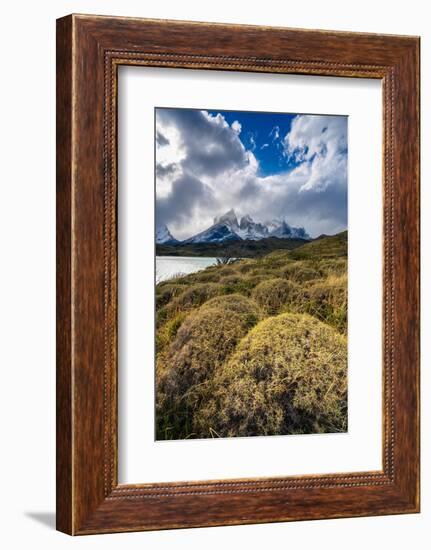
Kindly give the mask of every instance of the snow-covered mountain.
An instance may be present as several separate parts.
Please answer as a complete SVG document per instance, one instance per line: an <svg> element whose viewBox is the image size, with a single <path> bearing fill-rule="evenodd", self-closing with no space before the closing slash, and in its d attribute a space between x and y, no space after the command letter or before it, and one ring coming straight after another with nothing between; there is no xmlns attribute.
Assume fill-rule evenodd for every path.
<svg viewBox="0 0 431 550"><path fill-rule="evenodd" d="M194 244L199 243L217 243L235 240L242 240L242 238L239 234L239 224L233 208L219 218L215 218L213 225L204 231L184 241L184 243L190 243Z"/></svg>
<svg viewBox="0 0 431 550"><path fill-rule="evenodd" d="M243 216L239 222L234 210L232 209L223 215L214 219L214 224L204 231L184 241L184 243L218 243L236 240L259 240L263 238L272 237L291 239L295 238L310 239L304 228L291 227L285 220L276 219L264 224L255 221L248 215Z"/></svg>
<svg viewBox="0 0 431 550"><path fill-rule="evenodd" d="M239 225L239 229L238 233L242 239L253 240L257 240L268 237L269 233L268 228L264 225L260 223L256 223L249 215L246 215L241 218Z"/></svg>
<svg viewBox="0 0 431 550"><path fill-rule="evenodd" d="M288 224L285 220L281 219L275 219L266 223L266 228L267 226L269 232L269 236L272 236L280 238L292 238L310 239L310 236L308 235L303 227L293 227Z"/></svg>
<svg viewBox="0 0 431 550"><path fill-rule="evenodd" d="M159 224L156 228L156 243L159 244L174 244L179 242L178 240L173 237L168 228L165 224Z"/></svg>

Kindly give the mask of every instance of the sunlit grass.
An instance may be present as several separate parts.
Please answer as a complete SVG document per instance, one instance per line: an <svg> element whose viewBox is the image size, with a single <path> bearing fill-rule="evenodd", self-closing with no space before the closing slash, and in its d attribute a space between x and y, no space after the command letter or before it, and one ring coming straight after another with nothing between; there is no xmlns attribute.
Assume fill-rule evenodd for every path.
<svg viewBox="0 0 431 550"><path fill-rule="evenodd" d="M199 272L171 279L158 284L156 290L156 348L157 354L156 387L157 439L165 439L346 431L347 422L347 233L314 241L294 250L274 251L260 258L242 260L226 265L211 266Z"/></svg>

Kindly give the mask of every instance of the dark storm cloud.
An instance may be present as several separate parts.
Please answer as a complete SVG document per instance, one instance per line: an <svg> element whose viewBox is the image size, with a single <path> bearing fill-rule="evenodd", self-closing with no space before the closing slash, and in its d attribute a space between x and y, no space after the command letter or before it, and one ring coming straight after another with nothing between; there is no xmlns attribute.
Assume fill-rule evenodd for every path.
<svg viewBox="0 0 431 550"><path fill-rule="evenodd" d="M321 233L334 233L343 230L347 225L347 187L343 185L328 186L325 192L320 192L313 189L304 192L292 193L286 197L286 201L279 201L274 210L277 217L282 217L305 226L312 235L317 236Z"/></svg>
<svg viewBox="0 0 431 550"><path fill-rule="evenodd" d="M213 194L211 188L203 183L191 174L186 174L173 181L170 192L166 197L158 198L156 205L156 217L158 224L177 224L181 222L186 222L193 213L196 208L206 208L213 198Z"/></svg>
<svg viewBox="0 0 431 550"><path fill-rule="evenodd" d="M333 234L347 228L347 187L341 181L327 187L325 191L320 191L314 188L300 191L301 180L293 184L287 175L278 176L276 186L265 178L250 178L246 180L243 187L237 190L232 202L237 205L236 210L241 209L249 214L256 220L265 222L275 218L286 219L292 226L303 226L313 237L323 233Z"/></svg>
<svg viewBox="0 0 431 550"><path fill-rule="evenodd" d="M161 163L156 163L156 176L162 178L166 177L166 176L174 174L177 168L177 166L175 163L171 163L166 165L162 165Z"/></svg>
<svg viewBox="0 0 431 550"><path fill-rule="evenodd" d="M210 117L202 111L182 109L157 109L157 119L161 122L170 126L172 125L179 131L186 156L181 164L184 169L192 172L197 175L215 176L220 173L232 169L237 169L245 166L248 161L246 151L236 132L226 123L221 115L217 117Z"/></svg>

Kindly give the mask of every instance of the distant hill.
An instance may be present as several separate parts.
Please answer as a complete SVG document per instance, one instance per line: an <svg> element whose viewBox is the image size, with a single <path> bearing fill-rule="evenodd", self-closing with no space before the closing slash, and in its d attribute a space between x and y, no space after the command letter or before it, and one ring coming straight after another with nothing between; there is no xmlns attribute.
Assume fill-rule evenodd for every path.
<svg viewBox="0 0 431 550"><path fill-rule="evenodd" d="M161 244L156 244L156 256L178 256L201 257L218 257L241 258L250 258L261 257L276 250L292 250L302 246L310 241L303 239L289 239L273 237L269 237L258 240L237 240L220 243L183 243L175 245Z"/></svg>
<svg viewBox="0 0 431 550"><path fill-rule="evenodd" d="M324 258L347 257L348 232L347 230L332 236L321 236L314 240L305 244L299 248L297 248L288 255L295 260L316 258L320 259Z"/></svg>

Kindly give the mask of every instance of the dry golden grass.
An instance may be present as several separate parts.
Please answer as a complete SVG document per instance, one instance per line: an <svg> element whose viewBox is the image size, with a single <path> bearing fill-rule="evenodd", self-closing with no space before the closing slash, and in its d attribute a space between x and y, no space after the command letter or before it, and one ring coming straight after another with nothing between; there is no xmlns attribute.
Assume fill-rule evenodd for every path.
<svg viewBox="0 0 431 550"><path fill-rule="evenodd" d="M191 314L183 321L172 342L159 356L157 364L157 394L156 403L158 419L157 433L162 438L169 437L170 432L174 433L176 438L188 437L191 433L197 436L194 424L195 412L205 398L209 397L213 388L212 380L214 374L234 350L240 340L260 318L260 311L253 302L242 296L230 296L215 298L197 311Z"/></svg>
<svg viewBox="0 0 431 550"><path fill-rule="evenodd" d="M221 276L217 269L213 268L208 268L190 276L190 282L197 283L219 282Z"/></svg>
<svg viewBox="0 0 431 550"><path fill-rule="evenodd" d="M224 276L219 279L220 284L227 285L234 285L240 283L243 279L243 277L239 274L233 274L225 276Z"/></svg>
<svg viewBox="0 0 431 550"><path fill-rule="evenodd" d="M179 313L192 310L198 307L204 303L209 299L219 294L223 294L223 287L217 283L197 283L183 287L183 290L165 306L161 308L157 311L156 318L158 326L167 321Z"/></svg>
<svg viewBox="0 0 431 550"><path fill-rule="evenodd" d="M347 273L339 276L334 275L330 275L324 280L320 280L309 286L302 287L297 297L295 304L289 309L299 312L309 313L311 315L337 329L341 334L347 334L347 302L348 298Z"/></svg>
<svg viewBox="0 0 431 550"><path fill-rule="evenodd" d="M347 243L345 233L338 236L319 240L290 251L275 251L261 258L241 260L228 265L211 266L202 271L158 284L156 290L156 347L157 353L156 398L157 439L174 439L202 437L343 431L346 427L347 303Z"/></svg>
<svg viewBox="0 0 431 550"><path fill-rule="evenodd" d="M288 263L281 271L281 274L287 279L297 283L303 283L320 277L320 272L314 269L308 265L308 262L302 261Z"/></svg>
<svg viewBox="0 0 431 550"><path fill-rule="evenodd" d="M159 355L165 350L167 345L175 338L176 334L182 323L187 316L188 312L179 312L159 327L156 331L156 354Z"/></svg>
<svg viewBox="0 0 431 550"><path fill-rule="evenodd" d="M222 308L227 312L231 312L245 317L244 322L250 327L255 325L262 317L262 311L256 302L239 294L230 294L228 295L218 296L211 299L202 306L201 311L214 308Z"/></svg>
<svg viewBox="0 0 431 550"><path fill-rule="evenodd" d="M237 272L234 266L228 265L222 265L218 266L218 272L221 278L224 277L229 276L236 275Z"/></svg>
<svg viewBox="0 0 431 550"><path fill-rule="evenodd" d="M281 308L290 302L295 300L298 293L298 286L293 282L279 278L273 278L260 283L252 290L252 296L256 301L269 315L273 315L280 311Z"/></svg>
<svg viewBox="0 0 431 550"><path fill-rule="evenodd" d="M339 276L347 273L347 258L337 258L335 259L326 259L319 262L318 266L322 276L328 276L332 275Z"/></svg>
<svg viewBox="0 0 431 550"><path fill-rule="evenodd" d="M161 285L157 285L156 292L156 308L162 307L168 303L173 298L177 296L184 291L184 285L177 284L173 283L166 283Z"/></svg>
<svg viewBox="0 0 431 550"><path fill-rule="evenodd" d="M245 277L245 280L253 287L257 286L260 283L266 279L264 275L250 275Z"/></svg>
<svg viewBox="0 0 431 550"><path fill-rule="evenodd" d="M209 435L214 432L223 437L345 431L347 427L347 340L331 328L307 315L283 314L262 321L241 341L233 355L219 369L214 385L215 389L212 399L206 401L196 413L195 424L199 433Z"/></svg>
<svg viewBox="0 0 431 550"><path fill-rule="evenodd" d="M254 268L256 264L256 260L243 260L237 263L235 267L237 272L238 272L242 274L250 273Z"/></svg>

